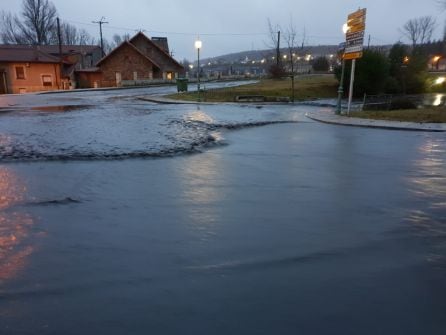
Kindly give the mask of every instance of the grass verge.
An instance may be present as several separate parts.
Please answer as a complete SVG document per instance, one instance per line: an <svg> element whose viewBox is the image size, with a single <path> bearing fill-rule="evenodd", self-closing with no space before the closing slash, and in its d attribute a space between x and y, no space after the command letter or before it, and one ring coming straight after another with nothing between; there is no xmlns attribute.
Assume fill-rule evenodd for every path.
<svg viewBox="0 0 446 335"><path fill-rule="evenodd" d="M292 97L291 78L277 80L269 79L260 80L258 83L229 88L214 89L203 92L201 97L203 101L214 102L234 102L236 96L245 95L260 95L270 97ZM294 92L296 101L301 100L307 100L321 98L336 98L338 83L333 75L311 75L309 76L297 76L295 82L295 88ZM197 101L198 97L196 92L189 92L170 95L166 98L189 101Z"/></svg>
<svg viewBox="0 0 446 335"><path fill-rule="evenodd" d="M352 113L351 117L357 117L362 118L379 120L400 121L406 122L429 123L446 123L446 107L430 107L428 108L417 109L403 110L381 111L368 111L358 112Z"/></svg>

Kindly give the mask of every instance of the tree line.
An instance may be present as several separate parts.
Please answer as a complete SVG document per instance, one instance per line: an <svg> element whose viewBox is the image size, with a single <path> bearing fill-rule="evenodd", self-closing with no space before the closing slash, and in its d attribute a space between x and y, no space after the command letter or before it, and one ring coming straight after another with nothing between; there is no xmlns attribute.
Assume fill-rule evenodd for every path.
<svg viewBox="0 0 446 335"><path fill-rule="evenodd" d="M364 50L363 57L357 61L355 85L355 97L361 97L365 94L369 95L386 94L417 94L444 88L433 85L432 79L428 74L428 65L434 61L428 57L437 56L437 67L439 59L444 58L446 51L446 29L442 40L433 41L432 37L437 27L436 20L431 15L408 20L399 31L411 42L407 44L399 42L393 45L389 51L377 47ZM344 91L348 92L350 74L351 70L351 63L347 61L344 85ZM335 68L335 74L339 81L341 75L341 66ZM446 0L437 1L446 9Z"/></svg>
<svg viewBox="0 0 446 335"><path fill-rule="evenodd" d="M15 14L5 11L0 12L0 39L3 44L47 45L54 45L59 43L58 38L58 30L57 23L58 13L54 4L48 0L23 0L21 10L19 14ZM61 41L63 45L99 45L99 39L94 38L89 32L84 29L80 29L68 22L60 20ZM115 34L111 41L104 39L104 52L108 53L112 49L124 41L129 39L129 35L119 35Z"/></svg>

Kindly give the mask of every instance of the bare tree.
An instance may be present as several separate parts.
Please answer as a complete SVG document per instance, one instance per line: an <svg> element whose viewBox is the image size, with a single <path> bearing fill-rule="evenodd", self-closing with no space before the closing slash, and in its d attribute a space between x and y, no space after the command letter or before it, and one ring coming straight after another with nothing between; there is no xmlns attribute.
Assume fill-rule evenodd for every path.
<svg viewBox="0 0 446 335"><path fill-rule="evenodd" d="M55 30L56 26L57 11L53 3L52 3L47 0L24 0L22 6L22 16L23 20L18 24L21 32L30 44L46 44L50 43L51 36L51 32Z"/></svg>
<svg viewBox="0 0 446 335"><path fill-rule="evenodd" d="M287 57L288 63L290 67L290 75L292 83L292 103L295 99L295 73L297 62L296 64L297 54L297 34L292 17L291 17L288 25L286 28L284 36L287 46L287 53L288 53Z"/></svg>
<svg viewBox="0 0 446 335"><path fill-rule="evenodd" d="M402 33L411 41L413 47L414 47L420 44L424 44L431 40L431 39L436 27L436 22L434 18L430 16L426 16L418 18L412 19L406 22L402 29Z"/></svg>
<svg viewBox="0 0 446 335"><path fill-rule="evenodd" d="M23 0L21 16L14 15L3 11L0 14L0 38L3 43L8 44L32 44L36 45L45 44L58 44L57 19L57 12L55 7L49 0ZM61 31L62 43L68 45L80 45L95 44L94 38L84 29L78 29L73 25L64 21L61 25Z"/></svg>
<svg viewBox="0 0 446 335"><path fill-rule="evenodd" d="M97 44L95 38L90 35L90 33L84 29L80 29L78 32L78 44L81 45L95 45Z"/></svg>
<svg viewBox="0 0 446 335"><path fill-rule="evenodd" d="M284 76L285 72L282 61L280 45L281 39L281 28L278 24L274 25L272 24L270 19L268 18L267 22L268 26L268 39L265 43L268 48L275 50L275 56L272 58L275 59L275 64L270 64L268 69L270 74L273 78L279 78Z"/></svg>
<svg viewBox="0 0 446 335"><path fill-rule="evenodd" d="M95 44L95 40L86 30L82 29L78 29L73 25L64 21L61 26L62 43L66 45L82 45Z"/></svg>
<svg viewBox="0 0 446 335"><path fill-rule="evenodd" d="M111 42L108 42L108 48L110 49L109 51L115 48L125 41L127 41L130 39L130 35L126 33L127 34L122 35L116 34L113 35L112 38ZM105 49L107 49L106 47Z"/></svg>
<svg viewBox="0 0 446 335"><path fill-rule="evenodd" d="M265 43L268 48L272 49L276 49L280 42L278 38L278 33L281 29L280 25L276 24L274 26L269 18L267 19L268 31L268 41Z"/></svg>
<svg viewBox="0 0 446 335"><path fill-rule="evenodd" d="M38 45L51 43L54 39L56 26L57 11L54 5L48 0L23 0L22 7L21 17L3 12L2 14L1 37L4 43L9 43L32 44Z"/></svg>
<svg viewBox="0 0 446 335"><path fill-rule="evenodd" d="M124 41L121 35L115 34L114 34L112 38L112 43L114 48L115 47L119 45Z"/></svg>
<svg viewBox="0 0 446 335"><path fill-rule="evenodd" d="M78 33L77 28L69 23L64 22L61 26L61 30L62 42L65 45L74 45L78 43Z"/></svg>
<svg viewBox="0 0 446 335"><path fill-rule="evenodd" d="M19 28L19 24L20 22L17 17L8 12L3 11L0 13L1 19L1 25L0 30L1 28L0 36L2 43L7 44L26 44L27 42L26 38L22 34Z"/></svg>

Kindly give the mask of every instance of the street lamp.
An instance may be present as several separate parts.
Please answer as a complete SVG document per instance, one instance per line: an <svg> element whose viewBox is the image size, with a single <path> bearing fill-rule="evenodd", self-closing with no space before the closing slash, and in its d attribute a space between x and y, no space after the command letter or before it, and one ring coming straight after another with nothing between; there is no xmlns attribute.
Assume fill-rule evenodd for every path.
<svg viewBox="0 0 446 335"><path fill-rule="evenodd" d="M202 41L199 39L198 38L195 42L195 47L197 50L198 62L197 62L198 67L197 82L198 98L198 102L202 101L200 99L200 51L202 47Z"/></svg>
<svg viewBox="0 0 446 335"><path fill-rule="evenodd" d="M345 46L343 51L342 49L342 69L341 74L340 85L338 89L338 98L336 112L337 115L341 114L342 110L342 98L344 91L343 89L345 72L345 58L344 56ZM344 35L346 35L350 28L346 22L342 27L342 32L343 30Z"/></svg>

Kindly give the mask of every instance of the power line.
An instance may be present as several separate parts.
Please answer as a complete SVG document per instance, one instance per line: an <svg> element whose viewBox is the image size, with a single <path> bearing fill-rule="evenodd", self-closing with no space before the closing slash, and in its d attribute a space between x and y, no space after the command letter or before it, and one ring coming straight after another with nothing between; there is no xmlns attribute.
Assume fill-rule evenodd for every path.
<svg viewBox="0 0 446 335"><path fill-rule="evenodd" d="M197 36L197 32L183 32L171 31L153 30L146 28L135 28L109 25L103 29L129 31L135 32L144 31L150 33L169 35L192 36ZM200 31L200 36L258 36L268 36L269 32L211 32L204 33ZM337 40L342 39L342 36L326 35L314 35L296 34L297 37L301 37L325 39L330 39ZM92 26L96 24L100 24L100 21L91 22L95 24L88 23L72 20L66 20L69 22L82 25ZM108 23L103 21L102 24ZM100 19L103 20L104 18Z"/></svg>
<svg viewBox="0 0 446 335"><path fill-rule="evenodd" d="M144 31L152 33L174 35L197 36L197 33L187 32L164 31L147 29L148 28L137 28L123 27L117 26L109 25L103 29L109 29L129 31ZM243 33L239 32L231 33L211 32L209 33L200 33L200 36L204 35L207 36L258 36L269 35L265 32L253 32ZM102 21L95 21L91 23L82 22L74 20L65 20L71 23L90 26L94 26ZM108 23L107 21L102 23ZM100 19L103 20L104 18Z"/></svg>

